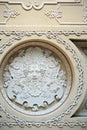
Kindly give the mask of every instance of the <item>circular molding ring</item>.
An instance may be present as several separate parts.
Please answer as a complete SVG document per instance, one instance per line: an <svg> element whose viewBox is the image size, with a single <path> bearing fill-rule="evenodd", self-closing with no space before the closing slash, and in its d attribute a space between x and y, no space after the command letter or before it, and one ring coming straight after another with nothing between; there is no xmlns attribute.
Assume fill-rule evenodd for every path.
<svg viewBox="0 0 87 130"><path fill-rule="evenodd" d="M68 115L72 112L73 113L77 110L81 103L80 101L79 103L79 99L82 99L83 101L84 96L83 92L84 78L83 67L82 60L83 59L79 58L79 53L75 46L71 43L73 42L66 41L58 37L56 37L56 39L52 40L54 39L47 40L49 39L44 40L43 37L41 40L40 38L34 39L29 40L24 42L24 41L19 43L14 46L9 47L8 51L6 51L6 55L2 58L1 63L1 67L2 73L1 71L2 88L1 92L4 98L12 107L12 109L17 110L15 113L17 112L17 113L21 112L30 116L34 116L35 117L31 119L32 121L36 120L34 118L40 116L37 120L40 121L44 119L46 119L42 124L46 124L45 125L50 123L51 125L54 121L55 124L55 120L59 121L60 120L66 115ZM23 103L23 107L20 102L17 103L15 99L12 99L10 98L8 93L7 92L7 88L9 87L3 87L3 85L5 82L4 78L5 78L3 74L5 74L6 64L8 67L8 63L11 57L13 56L13 59L14 61L16 56L17 58L20 53L19 54L19 50L25 50L25 55L28 48L29 49L36 51L36 47L38 51L38 52L45 54L49 51L52 54L49 56L53 56L55 60L53 61L58 61L58 58L60 61L61 71L65 73L65 75L66 87L63 91L63 97L62 95L60 100L59 98L58 101L56 96L54 96L56 100L52 102L50 97L46 100L45 105L44 107L39 105L41 103L35 104L32 105L36 105L33 107L28 106L27 108L27 102ZM36 88L36 94L33 92L29 92L29 96L38 97L41 93L42 90L39 91ZM36 110L33 108L39 108L39 110ZM27 112L26 112L28 109L29 107L29 111ZM49 102L49 99L51 100L51 102ZM26 121L26 116L25 118L25 123ZM30 91L30 87L28 90ZM49 113L49 117L47 116ZM52 119L50 120L46 120L48 119ZM37 105L39 106L40 107L37 107ZM68 90L68 92L65 91ZM35 52L34 55L36 54ZM31 111L34 110L35 110L35 111ZM38 68L37 66L36 68ZM63 102L62 100L63 98ZM33 109L31 109L32 107ZM46 56L47 58L47 55ZM45 59L46 61L46 58ZM53 84L54 86L54 83ZM85 93L85 90L84 91ZM38 92L38 95L37 93ZM12 115L11 116L12 118Z"/></svg>
<svg viewBox="0 0 87 130"><path fill-rule="evenodd" d="M70 65L67 58L66 57L61 51L59 48L54 46L49 43L37 40L36 41L32 40L22 44L15 47L10 51L6 55L3 61L2 78L3 89L2 93L6 101L14 108L20 112L31 115L41 115L49 113L57 109L63 104L69 95L71 89L72 79L72 73Z"/></svg>

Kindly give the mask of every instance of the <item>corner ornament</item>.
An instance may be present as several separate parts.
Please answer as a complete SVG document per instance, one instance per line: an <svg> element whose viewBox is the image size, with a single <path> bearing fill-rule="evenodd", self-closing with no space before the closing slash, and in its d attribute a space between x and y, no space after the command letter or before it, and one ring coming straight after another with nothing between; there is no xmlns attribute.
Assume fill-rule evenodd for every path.
<svg viewBox="0 0 87 130"><path fill-rule="evenodd" d="M14 10L7 8L9 9L5 9L3 13L3 17L8 19L7 20L7 21L11 18L17 18L15 17L19 15L20 14L16 11Z"/></svg>
<svg viewBox="0 0 87 130"><path fill-rule="evenodd" d="M15 19L16 17L20 15L20 13L18 11L8 7L7 4L0 4L0 9L1 15L0 13L1 17L0 22L1 25L5 25L10 19Z"/></svg>
<svg viewBox="0 0 87 130"><path fill-rule="evenodd" d="M48 11L46 11L45 15L49 17L51 19L55 19L58 23L59 21L58 22L59 18L62 18L62 11L60 11L60 5L56 8L58 9L52 9Z"/></svg>

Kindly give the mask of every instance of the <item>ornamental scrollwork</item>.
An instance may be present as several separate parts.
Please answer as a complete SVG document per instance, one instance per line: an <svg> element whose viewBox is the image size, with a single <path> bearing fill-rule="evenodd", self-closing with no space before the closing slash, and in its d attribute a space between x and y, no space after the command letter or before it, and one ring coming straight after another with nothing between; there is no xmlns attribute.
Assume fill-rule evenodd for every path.
<svg viewBox="0 0 87 130"><path fill-rule="evenodd" d="M7 18L8 21L10 18L17 18L15 17L19 15L20 14L16 11L14 10L7 8L9 9L5 9L3 13L3 17Z"/></svg>
<svg viewBox="0 0 87 130"><path fill-rule="evenodd" d="M79 30L70 30L68 31L64 30L60 30L55 32L54 30L53 32L51 31L44 32L46 31L42 32L38 31L0 31L0 35L2 36L3 35L8 36L12 36L12 38L11 38L6 42L0 45L0 53L1 55L4 51L4 50L7 46L11 46L15 40L19 40L25 36L30 37L33 35L41 36L44 35L49 39L54 38L52 39L56 39L56 37L62 35L67 36L74 35L79 37L79 36L83 35L87 35L87 28L84 29L86 30L77 31Z"/></svg>
<svg viewBox="0 0 87 130"><path fill-rule="evenodd" d="M77 105L79 100L83 93L84 76L84 72L82 66L81 60L76 52L68 42L59 37L58 32L54 33L56 32L50 32L52 31L46 32L35 32L37 31L29 32L14 32L16 31L5 33L7 32L4 31L0 32L1 36L2 35L14 36L13 39L11 39L5 43L5 47L3 43L4 48L3 49L1 45L0 47L0 51L2 49L1 55L3 53L4 49L5 48L9 45L11 46L14 42L16 40L21 40L24 36L31 37L33 35L39 36L43 36L43 35L47 37L49 39L55 39L58 44L63 45L66 50L71 54L71 56L73 59L75 63L75 65L78 71L78 83L77 87L76 92L74 95L73 100L74 101L70 102L69 106L65 107L67 108L59 114L52 118L48 120L37 122L29 122L25 120L23 121L24 120L17 118L19 117L15 117L15 116L10 114L2 105L0 107L2 108L0 108L2 112L4 112L6 116L10 116L8 117L12 119L15 121L13 124L10 125L15 126L15 125L22 126L28 126L29 123L29 126L35 126L40 127L42 125L48 126L49 127L56 126L60 127L61 123L60 122L63 118L64 116L68 115L72 112L73 108L75 108ZM66 125L67 126L72 127L76 126L87 127L87 122L72 122L74 123L68 122L64 122L63 120L62 125L62 127ZM1 126L6 125L8 125L8 122L2 123L1 121ZM87 33L87 32L81 31L83 32L78 32L79 36L80 35L84 33ZM71 32L68 34L72 35L76 33L77 32Z"/></svg>
<svg viewBox="0 0 87 130"><path fill-rule="evenodd" d="M0 9L1 13L2 20L1 18L0 20L0 24L5 25L10 19L14 18L15 19L19 14L20 16L20 13L14 9L12 8L8 8L10 7L6 5L8 4L0 4L1 11Z"/></svg>
<svg viewBox="0 0 87 130"><path fill-rule="evenodd" d="M58 58L53 56L53 52L52 52L49 50L38 47L29 47L28 49L19 51L17 57L11 57L8 62L4 70L4 74L3 74L5 85L4 83L4 88L6 88L7 97L12 101L13 101L18 104L23 105L28 109L29 108L31 109L28 111L40 111L41 106L42 107L46 109L47 109L46 107L55 102L57 105L58 101L60 105L61 104L61 100L63 97L65 92L66 86L66 81L67 81L65 72L62 69L60 63L61 65L61 60Z"/></svg>
<svg viewBox="0 0 87 130"><path fill-rule="evenodd" d="M62 122L58 121L58 123L55 119L55 121L52 121L52 123L49 123L49 121L33 122L26 121L22 119L20 119L14 115L12 115L8 112L6 108L4 108L1 104L0 106L0 111L4 113L8 119L11 119L15 122L10 122L5 120L2 122L0 122L0 127L5 126L11 127L16 126L18 126L22 128L26 127L31 128L32 126L36 126L38 128L41 126L46 126L50 128L53 128L51 127L55 126L59 128L63 128L65 126L72 128L77 127L75 126L80 126L82 128L86 128L87 126L87 122L75 121L76 122L66 121Z"/></svg>

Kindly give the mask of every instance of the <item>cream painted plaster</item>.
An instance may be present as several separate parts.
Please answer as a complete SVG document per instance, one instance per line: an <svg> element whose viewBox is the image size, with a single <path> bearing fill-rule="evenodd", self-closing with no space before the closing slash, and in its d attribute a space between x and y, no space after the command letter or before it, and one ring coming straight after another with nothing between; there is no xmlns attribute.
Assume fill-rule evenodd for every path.
<svg viewBox="0 0 87 130"><path fill-rule="evenodd" d="M25 2L21 0L0 0L0 130L5 130L13 129L11 130L19 129L17 130L26 129L33 129L31 130L42 129L40 130L46 129L61 130L59 129L68 130L72 130L70 129L79 130L87 130L87 67L87 0L65 0L37 0L37 2L33 0L25 0Z"/></svg>

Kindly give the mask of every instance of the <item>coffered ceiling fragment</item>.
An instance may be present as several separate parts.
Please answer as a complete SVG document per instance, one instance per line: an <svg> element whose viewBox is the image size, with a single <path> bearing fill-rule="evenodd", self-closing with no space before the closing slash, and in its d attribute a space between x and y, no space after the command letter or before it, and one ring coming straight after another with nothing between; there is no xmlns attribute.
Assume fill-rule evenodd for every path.
<svg viewBox="0 0 87 130"><path fill-rule="evenodd" d="M38 1L41 3L40 6L37 3L39 2L32 2L31 0L30 4L31 5L27 7L25 3L29 2L30 1L24 1L26 2L20 1L8 1L4 0L6 1L0 1L0 8L1 12L0 25L13 25L35 25L48 26L50 21L50 25L54 26L61 25L86 25L87 23L87 1L79 0L81 1L73 1L75 0L70 1L68 0L64 1L60 1L52 2L54 1L49 2L47 1L48 4L46 4L46 1ZM45 5L44 7L41 5ZM26 18L29 17L29 19ZM44 8L39 8L42 7ZM33 20L36 19L38 20ZM21 6L22 5L24 6ZM23 7L25 8L22 8ZM25 19L22 19L23 18Z"/></svg>

